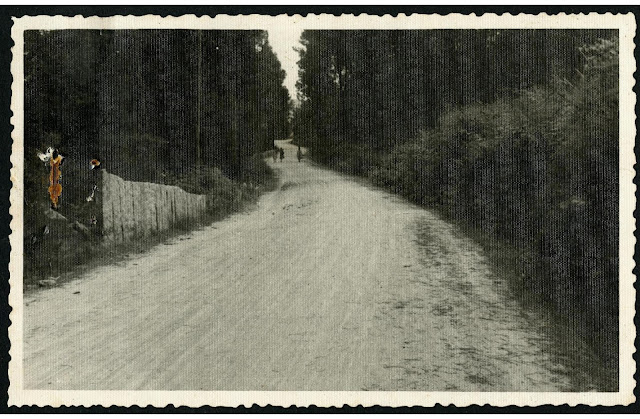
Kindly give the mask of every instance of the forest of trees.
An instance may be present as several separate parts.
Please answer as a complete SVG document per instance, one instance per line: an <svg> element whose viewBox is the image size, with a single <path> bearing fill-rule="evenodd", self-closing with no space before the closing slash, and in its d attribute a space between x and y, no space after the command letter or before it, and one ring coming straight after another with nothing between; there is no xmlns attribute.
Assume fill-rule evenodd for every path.
<svg viewBox="0 0 640 419"><path fill-rule="evenodd" d="M289 136L290 100L288 91L283 85L285 74L268 40L266 31L170 30L62 30L25 32L24 72L25 78L24 150L25 154L25 275L53 275L78 264L92 249L63 225L58 229L42 212L49 207L49 168L36 155L54 146L64 157L60 211L70 222L91 223L86 199L92 192L94 172L90 170L90 160L99 159L102 169L128 180L175 184L190 192L208 194L208 210L211 216L218 217L232 210L242 192L256 194L256 185L269 180L269 170L260 153L273 147L274 141Z"/></svg>
<svg viewBox="0 0 640 419"><path fill-rule="evenodd" d="M65 181L64 201L71 204L86 193L86 175L89 159L98 157L105 169L126 179L164 183L192 171L198 165L220 168L231 179L240 179L252 156L273 147L273 141L288 137L289 94L283 83L285 74L263 31L129 30L71 30L67 31L26 31L25 36L25 159L27 201L35 201L42 192L41 188L28 182L41 182L28 174L43 174L35 152L55 145L66 158L64 171Z"/></svg>
<svg viewBox="0 0 640 419"><path fill-rule="evenodd" d="M590 31L562 30L441 30L415 31L341 31L320 30L303 32L298 86L301 105L296 109L297 137L311 145L318 140L323 147L314 147L317 153L329 153L330 145L363 144L378 150L387 149L415 137L422 130L435 127L440 116L448 109L465 105L490 103L499 98L517 95L521 90L557 81L573 83L580 78L585 59L579 48L602 38L611 38L615 31L595 30Z"/></svg>
<svg viewBox="0 0 640 419"><path fill-rule="evenodd" d="M431 206L493 242L499 241L518 250L512 261L524 288L551 305L573 333L586 340L607 365L613 377L617 376L618 303L618 50L615 30L478 30L336 31L304 31L301 39L298 105L294 112L293 128L295 141L310 147L313 158L336 169L369 177L377 184L421 204Z"/></svg>

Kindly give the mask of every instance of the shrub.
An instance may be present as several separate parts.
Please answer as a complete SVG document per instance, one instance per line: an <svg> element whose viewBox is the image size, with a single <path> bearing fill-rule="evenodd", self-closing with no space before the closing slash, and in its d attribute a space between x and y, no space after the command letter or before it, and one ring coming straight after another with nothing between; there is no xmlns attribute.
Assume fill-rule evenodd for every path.
<svg viewBox="0 0 640 419"><path fill-rule="evenodd" d="M245 203L255 201L262 190L269 189L276 185L272 170L260 156L256 155L247 160L243 166L243 177L238 181L232 180L225 176L219 168L208 166L198 166L181 176L168 179L167 183L176 185L188 192L207 196L207 212L213 219L217 219L241 208Z"/></svg>
<svg viewBox="0 0 640 419"><path fill-rule="evenodd" d="M211 216L218 217L223 216L238 208L241 198L241 190L238 184L226 177L219 168L207 166L198 166L191 170L187 173L175 179L170 179L168 183L173 184L181 188L190 193L199 194L203 194L207 196L207 211Z"/></svg>
<svg viewBox="0 0 640 419"><path fill-rule="evenodd" d="M276 183L273 171L262 156L258 154L252 156L247 160L245 162L243 166L243 174L241 180L247 183L251 187L258 186L267 189L273 189Z"/></svg>

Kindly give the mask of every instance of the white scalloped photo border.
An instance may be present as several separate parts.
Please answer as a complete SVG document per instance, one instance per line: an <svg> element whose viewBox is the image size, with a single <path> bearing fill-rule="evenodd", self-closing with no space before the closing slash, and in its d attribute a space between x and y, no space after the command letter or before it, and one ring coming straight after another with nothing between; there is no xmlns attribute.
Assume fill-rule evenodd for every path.
<svg viewBox="0 0 640 419"><path fill-rule="evenodd" d="M101 17L27 16L13 19L12 38L14 42L11 70L13 76L11 109L13 132L10 205L11 223L10 286L9 303L11 307L9 337L11 344L9 370L9 406L35 405L40 406L148 406L163 407L168 405L193 407L208 406L304 406L315 405L320 407L339 406L417 406L454 405L459 407L488 404L492 406L587 405L627 405L634 402L636 364L633 359L636 330L634 322L636 294L634 284L635 219L632 213L636 207L634 178L635 174L635 95L633 91L636 63L634 57L636 22L634 14L516 14L485 14L481 15L452 13L447 15L425 14L371 16L366 14L338 16L323 14L265 16L261 15L175 16L121 16ZM88 29L267 29L293 27L300 29L521 29L529 28L548 29L587 29L606 28L619 30L620 48L620 217L620 300L619 391L578 393L554 392L457 392L407 391L387 392L367 391L75 391L28 390L24 388L23 365L23 183L24 135L23 114L24 100L23 35L25 30Z"/></svg>

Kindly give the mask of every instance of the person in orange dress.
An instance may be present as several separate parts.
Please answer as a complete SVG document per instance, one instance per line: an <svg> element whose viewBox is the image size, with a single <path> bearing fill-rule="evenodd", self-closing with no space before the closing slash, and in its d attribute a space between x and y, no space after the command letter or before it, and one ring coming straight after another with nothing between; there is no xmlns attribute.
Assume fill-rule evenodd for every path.
<svg viewBox="0 0 640 419"><path fill-rule="evenodd" d="M50 196L51 204L51 209L58 210L58 204L62 191L62 187L60 183L61 175L61 167L64 157L59 154L57 150L53 150L53 152L49 161L51 169L49 178L50 184L48 191Z"/></svg>

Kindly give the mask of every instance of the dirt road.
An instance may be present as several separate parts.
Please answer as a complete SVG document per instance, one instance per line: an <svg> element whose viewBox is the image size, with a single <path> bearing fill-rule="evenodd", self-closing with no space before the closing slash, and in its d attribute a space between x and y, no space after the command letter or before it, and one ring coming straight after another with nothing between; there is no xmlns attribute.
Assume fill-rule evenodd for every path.
<svg viewBox="0 0 640 419"><path fill-rule="evenodd" d="M25 299L25 386L30 389L322 390L420 390L547 391L572 389L567 369L551 355L554 349L541 320L504 294L505 283L493 273L479 247L434 214L394 196L295 158L295 147L285 142L286 160L273 164L280 176L280 189L262 196L257 209L240 214L158 246L119 265L99 268L61 287L30 294Z"/></svg>

